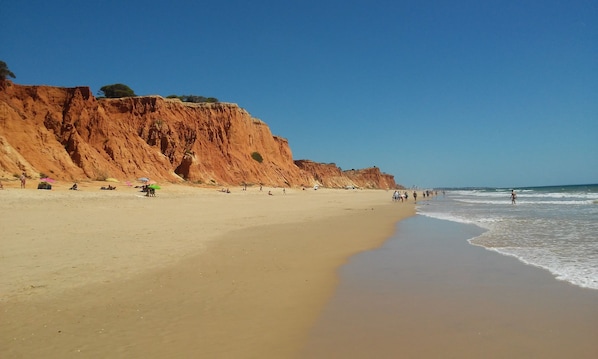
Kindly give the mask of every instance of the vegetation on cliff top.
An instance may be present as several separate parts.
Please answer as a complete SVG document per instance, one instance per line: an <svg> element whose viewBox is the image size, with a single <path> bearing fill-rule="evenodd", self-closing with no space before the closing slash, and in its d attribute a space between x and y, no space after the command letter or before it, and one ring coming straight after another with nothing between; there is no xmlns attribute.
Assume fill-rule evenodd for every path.
<svg viewBox="0 0 598 359"><path fill-rule="evenodd" d="M212 97L208 97L193 95L170 95L166 97L169 98L175 98L180 100L184 102L199 103L217 103L220 101L216 98Z"/></svg>
<svg viewBox="0 0 598 359"><path fill-rule="evenodd" d="M113 98L132 97L136 96L134 92L131 88L124 84L116 83L118 84L106 85L100 88L98 95L108 98Z"/></svg>
<svg viewBox="0 0 598 359"><path fill-rule="evenodd" d="M132 97L137 96L134 91L127 85L120 83L115 83L117 84L106 85L100 88L97 94L98 96L108 98L113 98ZM182 102L199 103L219 103L218 99L214 97L207 97L195 95L170 95L166 98L175 98L181 100ZM0 84L4 83L7 78L16 78L15 74L10 70L5 62L0 60Z"/></svg>
<svg viewBox="0 0 598 359"><path fill-rule="evenodd" d="M11 71L10 70L5 62L0 60L0 83L3 83L6 79L7 77L16 78L15 74Z"/></svg>

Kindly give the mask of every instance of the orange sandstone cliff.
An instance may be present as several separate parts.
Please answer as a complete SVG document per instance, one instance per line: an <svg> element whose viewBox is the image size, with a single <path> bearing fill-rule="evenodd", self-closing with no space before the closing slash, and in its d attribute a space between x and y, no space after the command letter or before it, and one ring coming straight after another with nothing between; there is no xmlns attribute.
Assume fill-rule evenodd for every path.
<svg viewBox="0 0 598 359"><path fill-rule="evenodd" d="M306 160L294 161L287 139L271 134L269 127L235 104L225 103L187 103L155 96L114 99L96 99L88 87L63 88L46 86L26 86L9 83L0 92L0 178L12 178L24 171L28 177L36 179L43 175L66 181L101 180L112 177L121 180L131 180L142 177L171 182L184 182L217 185L263 184L273 186L312 186L317 184L328 187L396 188L394 177L380 172L378 168L344 171L332 164L321 164Z"/></svg>
<svg viewBox="0 0 598 359"><path fill-rule="evenodd" d="M312 174L316 183L325 187L338 188L356 187L378 189L385 189L404 188L395 183L394 176L381 172L377 167L355 170L355 169L343 171L333 163L328 164L318 163L308 160L296 160L295 163L298 167Z"/></svg>

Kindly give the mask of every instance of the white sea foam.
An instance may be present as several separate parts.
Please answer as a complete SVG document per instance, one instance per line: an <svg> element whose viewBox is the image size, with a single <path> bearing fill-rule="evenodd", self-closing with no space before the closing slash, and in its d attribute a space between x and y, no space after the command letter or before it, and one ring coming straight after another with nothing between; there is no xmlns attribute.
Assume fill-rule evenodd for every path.
<svg viewBox="0 0 598 359"><path fill-rule="evenodd" d="M418 213L434 218L469 224L474 224L487 230L480 236L469 240L471 244L482 246L492 251L517 258L524 263L542 268L553 274L557 279L566 281L581 287L598 289L598 193L598 184L589 186L570 186L514 189L518 194L517 205L510 204L510 189L454 190L432 200L425 206L418 207Z"/></svg>
<svg viewBox="0 0 598 359"><path fill-rule="evenodd" d="M531 190L515 190L518 197L537 198L541 199L544 198L566 199L573 200L598 200L598 193L594 192L539 192ZM459 191L450 191L449 194L454 198L464 197L469 198L475 197L492 198L503 198L510 199L511 191L498 191L498 192L474 190L470 191L461 190Z"/></svg>
<svg viewBox="0 0 598 359"><path fill-rule="evenodd" d="M418 211L417 213L421 215L433 218L444 220L461 223L468 224L475 224L474 222L465 218L453 215L449 213L431 212L422 212Z"/></svg>
<svg viewBox="0 0 598 359"><path fill-rule="evenodd" d="M516 200L516 203L520 205L539 204L567 205L585 205L592 204L596 201L590 200L568 200L558 201L538 200L534 201L527 198L522 200L521 197ZM510 198L503 200L475 199L454 199L458 202L476 204L485 204L500 205L511 204Z"/></svg>
<svg viewBox="0 0 598 359"><path fill-rule="evenodd" d="M486 248L504 255L511 256L526 264L541 268L549 271L554 275L556 279L566 281L570 283L581 287L593 289L598 289L598 267L588 267L586 263L563 263L563 261L550 257L547 252L528 250L517 248L506 247L504 248Z"/></svg>

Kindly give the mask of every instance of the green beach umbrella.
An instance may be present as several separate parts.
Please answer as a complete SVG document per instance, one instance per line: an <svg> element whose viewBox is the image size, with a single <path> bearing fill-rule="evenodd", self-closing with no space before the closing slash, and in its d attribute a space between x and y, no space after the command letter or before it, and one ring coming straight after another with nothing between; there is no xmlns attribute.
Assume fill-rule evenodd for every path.
<svg viewBox="0 0 598 359"><path fill-rule="evenodd" d="M155 190L160 189L162 188L158 185L156 184L152 184L148 186L148 188L157 189Z"/></svg>

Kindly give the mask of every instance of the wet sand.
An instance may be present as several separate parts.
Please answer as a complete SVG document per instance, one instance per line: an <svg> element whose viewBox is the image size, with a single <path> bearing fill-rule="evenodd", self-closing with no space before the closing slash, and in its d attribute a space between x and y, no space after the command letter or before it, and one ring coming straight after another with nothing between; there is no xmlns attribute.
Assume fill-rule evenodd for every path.
<svg viewBox="0 0 598 359"><path fill-rule="evenodd" d="M286 358L296 356L304 344L309 331L337 284L337 269L353 254L382 245L395 230L396 221L414 214L414 205L391 203L391 192L367 190L312 190L265 188L263 192L251 187L246 192L234 187L229 195L216 189L165 185L155 198L147 198L137 189L117 183L117 191L99 191L99 187L108 183L80 183L80 191L67 191L71 184L56 184L52 191L16 188L15 183L3 181L5 188L0 194L0 358L57 358L74 357L97 358L152 358L175 357L226 358Z"/></svg>
<svg viewBox="0 0 598 359"><path fill-rule="evenodd" d="M354 256L341 270L339 287L311 332L307 344L303 349L301 358L592 358L598 358L598 291L580 288L558 280L545 270L523 264L514 258L503 256L469 244L465 240L481 233L474 227L415 215L401 222L395 235L381 248Z"/></svg>

